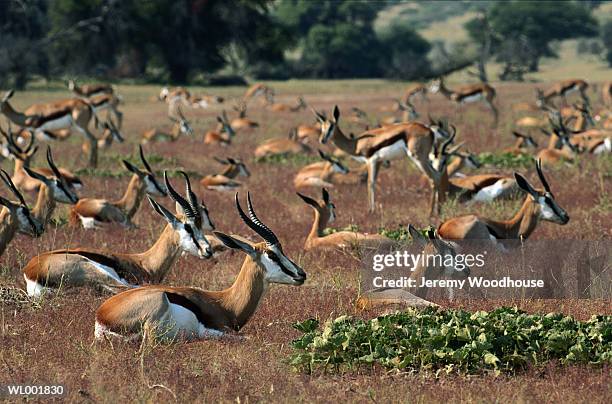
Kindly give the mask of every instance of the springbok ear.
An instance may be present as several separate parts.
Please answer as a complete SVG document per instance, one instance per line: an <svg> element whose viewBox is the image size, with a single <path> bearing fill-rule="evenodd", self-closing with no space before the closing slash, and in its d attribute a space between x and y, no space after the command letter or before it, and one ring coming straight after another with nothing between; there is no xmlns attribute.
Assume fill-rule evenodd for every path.
<svg viewBox="0 0 612 404"><path fill-rule="evenodd" d="M418 230L413 226L414 225L409 224L408 229L408 231L410 235L414 241L422 246L424 246L428 243L428 239Z"/></svg>
<svg viewBox="0 0 612 404"><path fill-rule="evenodd" d="M309 197L298 192L296 194L307 204L315 208L315 209L319 208L319 206L317 202L313 199Z"/></svg>
<svg viewBox="0 0 612 404"><path fill-rule="evenodd" d="M256 256L257 252L251 245L247 243L225 234L214 230L213 234L228 248L241 250L248 255L252 257Z"/></svg>
<svg viewBox="0 0 612 404"><path fill-rule="evenodd" d="M128 161L126 160L122 160L123 163L127 170L135 174L140 175L142 174L140 170Z"/></svg>
<svg viewBox="0 0 612 404"><path fill-rule="evenodd" d="M536 198L538 195L537 191L530 185L526 178L525 178L520 174L515 172L514 175L516 181L518 186L524 191L531 195L532 197Z"/></svg>
<svg viewBox="0 0 612 404"><path fill-rule="evenodd" d="M337 123L339 119L340 115L340 113L339 109L337 105L335 105L333 111L333 117L335 122Z"/></svg>
<svg viewBox="0 0 612 404"><path fill-rule="evenodd" d="M322 188L322 195L323 201L324 201L326 205L328 205L330 201L330 196L328 191L326 188Z"/></svg>
<svg viewBox="0 0 612 404"><path fill-rule="evenodd" d="M14 94L14 90L12 89L11 89L7 91L2 99L2 102L5 102L9 100Z"/></svg>
<svg viewBox="0 0 612 404"><path fill-rule="evenodd" d="M180 222L173 214L164 207L147 195L147 200L148 198L149 202L156 212L160 215L165 218L165 220L175 228Z"/></svg>
<svg viewBox="0 0 612 404"><path fill-rule="evenodd" d="M45 176L34 171L29 168L24 166L23 168L29 176L42 182L45 184L51 183L50 182L50 180L46 177Z"/></svg>

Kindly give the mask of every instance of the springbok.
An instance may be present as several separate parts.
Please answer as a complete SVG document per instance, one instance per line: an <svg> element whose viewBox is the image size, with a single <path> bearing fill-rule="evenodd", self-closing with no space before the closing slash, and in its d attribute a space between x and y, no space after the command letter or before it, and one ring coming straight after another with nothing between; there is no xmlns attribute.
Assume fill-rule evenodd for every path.
<svg viewBox="0 0 612 404"><path fill-rule="evenodd" d="M243 251L246 256L239 273L232 286L222 291L208 291L192 287L147 286L123 292L106 300L96 311L95 336L98 340L107 336L118 336L128 337L141 335L145 330L152 330L156 336L167 340L186 339L222 338L230 331L239 331L249 320L255 312L270 284L274 283L300 286L306 281L306 272L286 256L277 237L255 214L249 194L247 194L248 215L242 210L236 194L236 206L243 222L264 239L265 243L252 244L241 238L234 237L218 232L214 233L227 247Z"/></svg>
<svg viewBox="0 0 612 404"><path fill-rule="evenodd" d="M324 161L310 164L304 167L298 172L294 178L294 187L298 189L306 187L322 187L333 188L334 177L337 175L348 174L349 170L341 161L319 150L319 155Z"/></svg>
<svg viewBox="0 0 612 404"><path fill-rule="evenodd" d="M173 200L181 206L183 214L176 216L151 198L147 197L154 210L167 221L167 225L153 246L144 253L130 254L123 254L92 249L65 249L46 252L33 257L23 269L28 295L39 296L47 290L68 287L91 286L115 292L146 283L157 284L163 281L181 254L185 252L202 259L213 256L210 244L202 232L203 214L201 206L192 192L188 192L186 200L174 190L169 182L167 182L168 191Z"/></svg>
<svg viewBox="0 0 612 404"><path fill-rule="evenodd" d="M494 124L497 125L498 119L498 111L494 104L496 93L495 89L486 83L482 83L467 85L454 90L448 89L445 85L443 77L440 77L432 81L430 88L432 94L440 93L448 99L458 104L470 103L472 102L483 101L493 114L494 118Z"/></svg>
<svg viewBox="0 0 612 404"><path fill-rule="evenodd" d="M303 154L307 154L311 153L311 148L304 143L298 140L296 128L292 128L287 137L279 138L274 138L266 140L255 149L254 154L256 159L267 158L273 156L283 156L292 154L296 155Z"/></svg>
<svg viewBox="0 0 612 404"><path fill-rule="evenodd" d="M510 220L495 220L482 217L478 215L468 215L456 217L446 221L439 226L438 233L443 239L451 240L466 239L489 240L493 241L509 239L518 240L525 240L532 234L540 220L548 221L562 225L568 224L570 218L566 211L556 202L542 171L541 161L537 160L536 169L544 190L535 189L521 174L514 172L515 179L520 189L528 194L519 210Z"/></svg>
<svg viewBox="0 0 612 404"><path fill-rule="evenodd" d="M38 168L34 169L30 168L30 162L32 158L39 148L34 145L34 137L30 135L28 144L24 147L19 146L9 126L8 134L0 128L0 133L5 140L7 149L9 156L15 160L13 175L12 180L18 188L25 192L30 192L37 191L40 186L40 182L26 173L25 168L29 168L33 171L47 177L55 175L51 168ZM83 184L81 179L71 172L63 168L58 168L58 172L60 173L62 178L69 187L73 189L77 189L82 188Z"/></svg>
<svg viewBox="0 0 612 404"><path fill-rule="evenodd" d="M242 98L246 102L247 102L259 96L264 95L268 99L268 94L272 94L274 93L273 89L261 83L256 83L248 88Z"/></svg>
<svg viewBox="0 0 612 404"><path fill-rule="evenodd" d="M178 106L176 110L178 114L178 118L174 117L170 113L168 117L173 123L173 125L170 132L165 131L155 128L145 131L142 136L141 144L145 144L149 142L163 141L161 142L170 141L175 141L182 135L186 135L190 136L193 135L193 130L189 122L185 117Z"/></svg>
<svg viewBox="0 0 612 404"><path fill-rule="evenodd" d="M346 137L339 127L340 110L335 105L331 119L327 119L321 114L313 109L314 112L321 124L320 142L325 144L330 140L340 149L355 158L365 163L368 168L368 195L370 212L374 211L375 205L375 187L379 168L383 162L401 158L408 157L432 182L431 214L433 215L436 205L437 195L435 194L440 177L439 172L433 167L429 158L429 154L436 140L442 140L450 137L449 131L441 122L435 123L431 122L429 126L416 122L408 122L375 129L367 131L356 137Z"/></svg>
<svg viewBox="0 0 612 404"><path fill-rule="evenodd" d="M529 148L537 149L538 145L532 136L519 133L520 132L512 131L512 135L516 138L515 143L510 147L503 149L503 153L508 153L514 155L520 155L529 154Z"/></svg>
<svg viewBox="0 0 612 404"><path fill-rule="evenodd" d="M47 104L36 104L31 106L22 113L15 110L8 101L14 94L14 90L8 90L0 102L0 111L11 121L20 126L33 129L35 134L67 128L72 128L83 134L90 145L90 152L88 166L95 168L97 165L97 139L88 129L91 119L95 116L93 108L89 103L81 99L76 98L54 102Z"/></svg>
<svg viewBox="0 0 612 404"><path fill-rule="evenodd" d="M69 90L73 92L76 96L80 97L89 98L102 95L110 95L114 94L114 89L112 85L108 84L99 83L93 84L88 84L80 86L76 84L75 80L69 80L67 84Z"/></svg>
<svg viewBox="0 0 612 404"><path fill-rule="evenodd" d="M422 100L427 100L427 95L428 89L426 85L422 83L416 83L409 85L406 89L404 93L404 97L409 103L413 103L416 97L419 95Z"/></svg>
<svg viewBox="0 0 612 404"><path fill-rule="evenodd" d="M232 139L236 134L229 121L226 114L224 110L221 115L217 117L219 129L212 130L207 132L204 136L204 144L208 145L217 144L223 146L227 146L231 144Z"/></svg>
<svg viewBox="0 0 612 404"><path fill-rule="evenodd" d="M245 164L241 160L232 158L220 159L215 157L216 161L225 166L225 168L221 173L205 176L200 182L201 185L207 189L212 190L223 191L234 190L242 185L242 184L234 179L239 176L250 177L250 173Z"/></svg>
<svg viewBox="0 0 612 404"><path fill-rule="evenodd" d="M305 101L301 96L297 98L297 104L294 106L282 103L275 103L273 97L267 97L267 102L266 109L267 109L273 112L298 112L302 110L307 108L307 105Z"/></svg>
<svg viewBox="0 0 612 404"><path fill-rule="evenodd" d="M407 98L405 102L398 99L396 101L398 105L398 110L403 112L400 118L393 116L383 118L379 123L380 126L386 126L404 122L414 121L420 117L416 110L414 106Z"/></svg>
<svg viewBox="0 0 612 404"><path fill-rule="evenodd" d="M111 119L107 122L102 122L103 131L102 135L98 140L98 150L105 150L109 149L112 145L114 141L122 144L125 140L117 127ZM82 149L83 153L88 154L89 152L89 147L87 143L84 143Z"/></svg>
<svg viewBox="0 0 612 404"><path fill-rule="evenodd" d="M567 95L573 92L579 92L583 100L586 98L586 91L588 87L588 83L586 81L579 79L569 79L557 83L552 86L546 90L542 92L543 100L546 104L550 104L554 98L561 97L567 105Z"/></svg>
<svg viewBox="0 0 612 404"><path fill-rule="evenodd" d="M34 237L39 237L44 232L44 226L31 212L23 197L11 180L9 175L4 170L0 170L0 177L5 184L18 200L18 202L13 202L0 196L0 203L3 207L0 211L0 256L2 256L8 245L18 232Z"/></svg>
<svg viewBox="0 0 612 404"><path fill-rule="evenodd" d="M34 171L25 166L24 169L27 175L37 180L39 188L36 204L31 211L34 217L38 219L44 226L48 223L56 207L56 202L68 204L72 205L78 202L78 197L72 187L71 188L64 177L63 177L54 163L50 147L48 147L46 156L48 164L50 168L50 174L45 170Z"/></svg>
<svg viewBox="0 0 612 404"><path fill-rule="evenodd" d="M119 98L113 94L101 94L99 95L93 96L87 99L87 101L93 109L95 115L98 115L99 112L106 110L108 119L111 120L111 113L117 121L116 127L121 130L123 119L123 113L117 109L120 102Z"/></svg>
<svg viewBox="0 0 612 404"><path fill-rule="evenodd" d="M558 127L553 126L553 135L544 130L542 132L549 136L550 140L548 148L540 150L537 154L536 158L546 164L557 164L561 162L566 162L570 163L574 161L579 150L577 146L572 143L568 133ZM559 143L561 148L556 148L557 143Z"/></svg>
<svg viewBox="0 0 612 404"><path fill-rule="evenodd" d="M129 172L133 173L132 177L124 194L119 200L113 201L109 201L105 199L82 198L72 208L70 214L70 224L75 225L81 223L84 228L89 229L97 228L100 224L117 223L127 227L133 227L132 219L137 212L145 195L166 197L166 191L158 182L155 177L155 174L145 158L142 146L139 146L139 152L141 161L144 166L144 170L140 169L124 159L123 164Z"/></svg>
<svg viewBox="0 0 612 404"><path fill-rule="evenodd" d="M238 132L241 131L247 131L259 127L258 123L246 117L247 105L245 101L240 101L233 107L238 113L240 117L233 119L230 123L230 125L234 131Z"/></svg>
<svg viewBox="0 0 612 404"><path fill-rule="evenodd" d="M314 212L314 221L304 247L305 251L318 250L332 250L356 248L376 249L379 248L388 248L396 244L393 240L379 234L369 234L350 231L340 231L332 233L328 235L324 235L324 231L329 223L332 223L335 219L335 205L331 202L329 194L327 190L322 188L322 200L316 200L300 193L296 193L304 202L313 208Z"/></svg>

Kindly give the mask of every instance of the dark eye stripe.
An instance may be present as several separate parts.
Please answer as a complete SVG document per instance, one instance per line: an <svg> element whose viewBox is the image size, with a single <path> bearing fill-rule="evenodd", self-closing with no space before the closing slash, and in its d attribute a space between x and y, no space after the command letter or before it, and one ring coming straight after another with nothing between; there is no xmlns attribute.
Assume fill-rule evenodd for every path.
<svg viewBox="0 0 612 404"><path fill-rule="evenodd" d="M281 262L279 258L274 252L268 250L267 254L270 259L278 265L282 272L293 278L294 274L286 268L285 267Z"/></svg>

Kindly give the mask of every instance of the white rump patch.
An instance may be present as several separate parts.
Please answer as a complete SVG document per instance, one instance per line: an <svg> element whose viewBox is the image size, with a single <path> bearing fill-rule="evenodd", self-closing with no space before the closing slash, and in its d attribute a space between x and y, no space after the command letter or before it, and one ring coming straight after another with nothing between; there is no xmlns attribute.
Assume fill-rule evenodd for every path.
<svg viewBox="0 0 612 404"><path fill-rule="evenodd" d="M24 273L24 277L26 284L26 289L28 296L33 297L39 298L40 297L47 292L51 290L50 289L43 286L37 282L32 280L28 279L26 275Z"/></svg>
<svg viewBox="0 0 612 404"><path fill-rule="evenodd" d="M96 227L96 223L95 219L91 217L87 217L81 216L79 214L79 218L81 221L83 228L88 229L95 229Z"/></svg>

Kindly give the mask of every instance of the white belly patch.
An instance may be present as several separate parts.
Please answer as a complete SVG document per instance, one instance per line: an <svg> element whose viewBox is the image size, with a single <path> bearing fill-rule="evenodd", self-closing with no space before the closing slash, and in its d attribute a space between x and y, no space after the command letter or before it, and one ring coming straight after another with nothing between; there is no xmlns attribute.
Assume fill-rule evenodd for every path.
<svg viewBox="0 0 612 404"><path fill-rule="evenodd" d="M40 126L38 129L44 130L51 131L67 128L72 125L72 115L64 115L63 117L53 120L47 122Z"/></svg>
<svg viewBox="0 0 612 404"><path fill-rule="evenodd" d="M503 181L497 181L497 182L489 186L483 188L479 191L473 196L472 201L483 202L490 202L494 200L499 197L503 193L504 189L503 185Z"/></svg>
<svg viewBox="0 0 612 404"><path fill-rule="evenodd" d="M200 338L201 339L223 337L224 332L208 328L199 322L195 314L187 308L177 304L169 303L169 311L161 326L162 328L160 331L172 338L178 337L188 339Z"/></svg>
<svg viewBox="0 0 612 404"><path fill-rule="evenodd" d="M386 146L380 149L372 156L378 160L392 160L400 158L406 155L407 149L405 141L402 139L388 146Z"/></svg>
<svg viewBox="0 0 612 404"><path fill-rule="evenodd" d="M476 93L478 94L471 95L466 97L461 100L462 103L469 103L479 101L483 98L483 94L481 93Z"/></svg>
<svg viewBox="0 0 612 404"><path fill-rule="evenodd" d="M112 279L117 282L129 287L132 286L128 282L121 278L119 276L116 271L112 268L99 263L88 258L83 256L80 256L90 263L95 270L104 275Z"/></svg>

